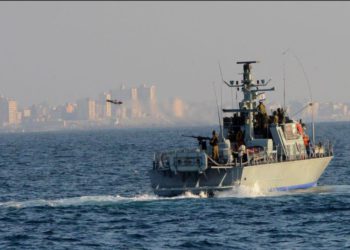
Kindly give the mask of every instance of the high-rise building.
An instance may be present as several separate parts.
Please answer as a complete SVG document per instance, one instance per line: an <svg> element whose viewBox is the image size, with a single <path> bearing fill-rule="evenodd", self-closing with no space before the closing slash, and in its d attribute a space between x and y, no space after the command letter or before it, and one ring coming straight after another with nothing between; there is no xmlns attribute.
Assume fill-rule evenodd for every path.
<svg viewBox="0 0 350 250"><path fill-rule="evenodd" d="M136 87L132 87L130 90L130 96L132 101L138 101L138 89Z"/></svg>
<svg viewBox="0 0 350 250"><path fill-rule="evenodd" d="M127 110L126 106L128 105L130 100L131 100L131 96L130 89L127 89L124 84L122 85L121 85L119 89L114 89L110 91L111 93L111 98L123 102L123 105L111 105L111 117L114 118L123 119L127 118Z"/></svg>
<svg viewBox="0 0 350 250"><path fill-rule="evenodd" d="M89 120L95 120L96 118L96 105L95 101L90 99L88 103L89 115Z"/></svg>
<svg viewBox="0 0 350 250"><path fill-rule="evenodd" d="M33 121L40 122L45 122L49 120L50 120L51 116L49 108L49 105L46 103L40 103L42 104L34 105L33 105L30 107L31 111L31 116Z"/></svg>
<svg viewBox="0 0 350 250"><path fill-rule="evenodd" d="M16 119L18 124L20 124L22 121L23 117L23 113L21 112L17 112L17 114Z"/></svg>
<svg viewBox="0 0 350 250"><path fill-rule="evenodd" d="M31 109L27 108L24 108L23 111L23 118L30 118L31 116Z"/></svg>
<svg viewBox="0 0 350 250"><path fill-rule="evenodd" d="M62 119L65 120L75 120L77 117L77 105L72 103L66 103L64 107L64 109L62 113Z"/></svg>
<svg viewBox="0 0 350 250"><path fill-rule="evenodd" d="M156 86L154 85L152 85L149 87L144 84L138 88L139 92L140 100L142 104L144 112L147 114L153 116L151 117L156 117L158 114L157 104L156 95Z"/></svg>
<svg viewBox="0 0 350 250"><path fill-rule="evenodd" d="M102 119L109 118L112 116L112 105L110 102L106 102L106 100L108 100L112 99L112 97L110 93L106 93L106 92L99 95L98 101L96 104L96 113L97 117Z"/></svg>
<svg viewBox="0 0 350 250"><path fill-rule="evenodd" d="M138 87L126 88L123 84L119 89L115 89L111 91L111 95L112 99L115 99L123 102L123 105L112 105L112 116L122 120L125 118L135 118L148 117L150 116L154 118L158 117L159 115L157 104L156 93L156 86L154 85L148 86L144 84Z"/></svg>
<svg viewBox="0 0 350 250"><path fill-rule="evenodd" d="M18 124L18 119L17 105L17 101L16 101L13 99L9 99L2 97L0 97L0 125L4 126L5 125L14 125Z"/></svg>
<svg viewBox="0 0 350 250"><path fill-rule="evenodd" d="M66 103L65 108L65 112L69 114L73 113L75 111L75 107L74 104L70 103Z"/></svg>
<svg viewBox="0 0 350 250"><path fill-rule="evenodd" d="M78 119L85 120L95 120L96 118L96 105L95 101L89 98L85 98L78 101L77 105L77 109Z"/></svg>
<svg viewBox="0 0 350 250"><path fill-rule="evenodd" d="M179 98L175 98L173 101L172 110L173 108L173 113L176 118L183 118L184 116L185 106L183 101Z"/></svg>
<svg viewBox="0 0 350 250"><path fill-rule="evenodd" d="M110 93L106 93L105 96L104 105L105 103L104 108L104 114L106 118L110 118L112 114L112 109L111 105L113 105L109 102L106 102L107 98L108 100L112 98L111 94Z"/></svg>
<svg viewBox="0 0 350 250"><path fill-rule="evenodd" d="M22 122L26 123L31 121L32 119L32 112L30 108L24 108L22 111Z"/></svg>
<svg viewBox="0 0 350 250"><path fill-rule="evenodd" d="M6 99L2 96L0 96L0 127L4 126L4 124L6 120L5 114L6 112L5 113L6 109Z"/></svg>
<svg viewBox="0 0 350 250"><path fill-rule="evenodd" d="M138 88L138 90L140 99L146 101L155 101L156 99L156 89L155 85L152 85L148 87L145 83Z"/></svg>
<svg viewBox="0 0 350 250"><path fill-rule="evenodd" d="M8 102L8 124L10 125L17 124L17 102L14 100L13 99L9 99Z"/></svg>
<svg viewBox="0 0 350 250"><path fill-rule="evenodd" d="M131 103L131 117L133 118L137 118L141 117L141 112L139 99L138 94L138 89L135 87L134 87L130 89Z"/></svg>

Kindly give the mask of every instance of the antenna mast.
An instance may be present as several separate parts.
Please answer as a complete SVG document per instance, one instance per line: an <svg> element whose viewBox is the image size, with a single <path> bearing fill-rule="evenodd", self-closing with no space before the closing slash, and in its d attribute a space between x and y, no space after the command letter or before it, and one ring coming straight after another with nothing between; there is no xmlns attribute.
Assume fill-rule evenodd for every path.
<svg viewBox="0 0 350 250"><path fill-rule="evenodd" d="M269 83L271 79L267 82L264 80L259 80L255 81L251 73L252 65L250 64L258 63L258 61L240 61L236 64L243 64L243 80L239 81L230 81L230 84L224 81L224 83L231 87L237 88L241 88L243 93L243 100L239 104L239 109L223 109L223 112L240 112L244 119L245 120L244 125L244 129L245 133L244 138L244 142L248 143L254 139L254 134L253 113L257 112L256 105L256 99L258 95L258 92L270 91L274 91L274 87L266 89L260 89L260 87L264 87Z"/></svg>
<svg viewBox="0 0 350 250"><path fill-rule="evenodd" d="M306 81L309 92L310 101L312 121L312 142L314 146L315 144L315 133L314 116L314 104L311 89L310 83L307 75L303 65L300 60L294 52L294 51L288 48L287 50L282 53L285 54L290 51L298 63L302 70Z"/></svg>
<svg viewBox="0 0 350 250"><path fill-rule="evenodd" d="M221 77L222 82L229 86L231 86L224 80L222 71L220 62L218 62L219 69ZM233 89L231 88L232 104L232 108L233 106ZM221 87L221 100L222 98L222 85ZM222 99L221 101L221 110L222 108ZM237 100L237 95L236 98Z"/></svg>
<svg viewBox="0 0 350 250"><path fill-rule="evenodd" d="M286 78L285 65L285 61L284 59L283 66L283 81L284 85L283 92L283 108L285 112L286 109Z"/></svg>
<svg viewBox="0 0 350 250"><path fill-rule="evenodd" d="M218 117L220 129L220 134L222 139L224 138L223 133L223 131L221 123L220 110L219 106L218 101L216 90L214 82L212 83L213 85L213 87L216 100L217 110Z"/></svg>

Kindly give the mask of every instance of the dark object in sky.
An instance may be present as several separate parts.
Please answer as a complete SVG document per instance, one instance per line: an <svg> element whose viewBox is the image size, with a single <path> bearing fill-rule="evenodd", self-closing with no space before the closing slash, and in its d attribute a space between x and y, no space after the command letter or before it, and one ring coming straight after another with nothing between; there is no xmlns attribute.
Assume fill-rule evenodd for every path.
<svg viewBox="0 0 350 250"><path fill-rule="evenodd" d="M111 100L107 99L106 102L111 102L109 103L118 104L116 105L121 104L122 104L122 102L117 100Z"/></svg>
<svg viewBox="0 0 350 250"><path fill-rule="evenodd" d="M238 61L237 64L248 64L259 63L259 61Z"/></svg>

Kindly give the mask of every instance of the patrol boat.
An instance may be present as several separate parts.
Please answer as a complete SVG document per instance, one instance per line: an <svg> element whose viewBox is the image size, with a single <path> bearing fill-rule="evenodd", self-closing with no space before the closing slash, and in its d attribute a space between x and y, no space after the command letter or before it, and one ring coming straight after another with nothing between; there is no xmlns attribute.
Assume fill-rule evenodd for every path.
<svg viewBox="0 0 350 250"><path fill-rule="evenodd" d="M235 187L240 186L267 191L283 191L308 188L316 186L319 179L333 157L333 146L329 143L311 143L302 124L285 116L278 120L276 116L269 116L258 108L259 96L268 91L275 91L274 87L266 88L269 81L254 79L251 73L253 63L258 61L243 61L236 64L243 64L243 80L226 82L229 87L241 88L244 96L237 109L223 109L222 111L230 115L223 118L223 125L220 132L218 145L219 151L218 159L214 159L212 154L213 146L205 144L209 138L197 136L199 143L198 148L175 150L155 153L153 163L153 169L149 171L152 187L156 195L163 196L176 196L188 192L195 194L205 193L211 197L218 191L230 190Z"/></svg>

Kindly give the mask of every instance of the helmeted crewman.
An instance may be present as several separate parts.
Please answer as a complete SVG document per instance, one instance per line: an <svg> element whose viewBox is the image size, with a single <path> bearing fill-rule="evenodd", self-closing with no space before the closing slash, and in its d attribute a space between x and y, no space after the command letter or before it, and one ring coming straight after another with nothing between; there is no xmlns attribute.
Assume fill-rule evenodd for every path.
<svg viewBox="0 0 350 250"><path fill-rule="evenodd" d="M273 111L273 123L276 125L278 125L279 119L277 113L277 111Z"/></svg>
<svg viewBox="0 0 350 250"><path fill-rule="evenodd" d="M266 129L268 117L267 116L266 108L263 102L263 99L260 99L259 101L259 105L257 107L258 115L257 113L257 118L258 126L261 131L264 131Z"/></svg>
<svg viewBox="0 0 350 250"><path fill-rule="evenodd" d="M285 110L284 112L283 108L278 108L277 110L277 114L279 122L279 124L284 124L285 122Z"/></svg>
<svg viewBox="0 0 350 250"><path fill-rule="evenodd" d="M219 155L218 140L219 142L218 137L215 130L213 130L212 135L212 137L210 141L210 145L212 146L212 157L216 162L219 158Z"/></svg>
<svg viewBox="0 0 350 250"><path fill-rule="evenodd" d="M267 115L266 108L264 104L263 105L263 100L259 100L259 105L257 107L258 112L263 115Z"/></svg>

